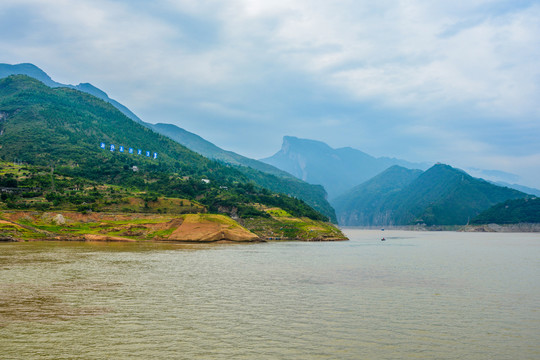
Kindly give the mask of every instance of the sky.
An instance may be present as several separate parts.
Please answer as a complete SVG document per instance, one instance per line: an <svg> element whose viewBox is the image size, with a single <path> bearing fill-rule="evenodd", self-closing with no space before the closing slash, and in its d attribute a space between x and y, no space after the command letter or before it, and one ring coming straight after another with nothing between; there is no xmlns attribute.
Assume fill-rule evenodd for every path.
<svg viewBox="0 0 540 360"><path fill-rule="evenodd" d="M497 170L516 175L505 177L509 181L540 188L540 0L378 0L225 0L1 0L0 5L0 63L34 63L58 82L72 84L89 82L129 108L143 120L152 123L172 123L197 134L223 148L254 158L268 157L280 149L283 136L287 135L323 141L335 148L349 146L376 156L387 156L422 162L443 162L459 168Z"/></svg>

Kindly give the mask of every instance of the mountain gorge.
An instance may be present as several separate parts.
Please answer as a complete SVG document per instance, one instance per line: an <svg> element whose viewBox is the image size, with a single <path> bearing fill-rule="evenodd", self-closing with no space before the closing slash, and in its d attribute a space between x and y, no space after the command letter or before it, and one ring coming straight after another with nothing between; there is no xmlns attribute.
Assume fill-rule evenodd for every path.
<svg viewBox="0 0 540 360"><path fill-rule="evenodd" d="M51 88L39 81L24 75L13 75L0 80L0 136L1 180L9 193L2 195L2 207L10 209L72 209L75 204L79 210L101 211L115 206L122 211L161 212L210 212L228 214L247 224L251 222L258 234L264 236L301 238L319 236L314 234L320 230L320 238L344 236L320 222L329 219L299 199L276 193L257 185L235 167L208 159L130 119L109 103L81 91L64 87ZM10 171L7 161L25 165ZM133 206L142 202L145 206L138 210ZM136 149L132 154L130 148Z"/></svg>
<svg viewBox="0 0 540 360"><path fill-rule="evenodd" d="M367 181L353 188L333 201L337 214L339 223L346 226L359 226L386 225L390 220L392 212L384 207L384 199L396 194L422 174L421 170L408 169L395 165Z"/></svg>
<svg viewBox="0 0 540 360"><path fill-rule="evenodd" d="M44 72L32 64L0 65L0 114L0 159L51 169L51 181L62 182L65 177L71 185L90 182L131 188L149 198L156 199L156 195L188 199L191 209L227 213L248 223L252 217L254 227L271 229L258 220L272 215L306 217L318 222L326 219L347 226L436 225L464 225L487 209L507 200L528 198L529 187L523 192L492 184L447 165L440 164L430 167L426 164L385 157L377 158L352 148L334 149L322 142L285 136L281 150L271 157L259 161L222 149L201 137L172 124L152 124L144 122L123 105L108 97L106 93L90 84L66 85L55 82ZM144 150L142 156L128 153L130 147ZM144 155L146 151L157 154L155 159ZM110 144L116 144L116 151L109 151ZM15 179L0 179L7 184ZM106 149L98 147L100 143L106 143ZM277 236L268 230L267 237ZM121 144L127 151L118 151ZM24 73L30 76L16 75L12 73ZM494 207L500 213L505 213L500 208ZM530 208L530 202L521 205ZM525 213L516 210L513 215ZM285 232L288 227L278 226Z"/></svg>
<svg viewBox="0 0 540 360"><path fill-rule="evenodd" d="M463 171L444 164L437 164L424 172L394 166L370 180L354 188L334 201L340 224L350 226L383 226L423 224L428 225L464 225L483 211L496 204L511 199L526 198L527 194L508 188L496 186L481 179L474 178Z"/></svg>
<svg viewBox="0 0 540 360"><path fill-rule="evenodd" d="M38 80L51 88L68 88L78 90L90 94L111 104L132 120L156 132L168 137L191 150L208 158L232 165L247 178L260 186L275 192L281 193L301 199L335 223L336 219L335 211L328 201L326 191L322 186L309 184L296 178L290 174L275 167L259 161L242 156L233 152L227 151L220 148L199 136L172 124L151 124L143 121L126 107L108 96L105 92L88 83L82 83L76 86L59 83L51 79L49 75L33 64L20 64L16 65L0 64L0 78L18 74L26 75Z"/></svg>
<svg viewBox="0 0 540 360"><path fill-rule="evenodd" d="M310 184L299 179L286 172L264 162L248 158L233 152L224 150L210 142L199 136L176 126L171 124L163 124L159 123L154 125L150 124L145 124L158 133L166 136L192 150L208 158L235 166L236 169L257 184L275 192L282 193L301 199L318 211L329 217L332 222L337 222L335 212L333 208L327 200L327 194L323 186L319 185Z"/></svg>
<svg viewBox="0 0 540 360"><path fill-rule="evenodd" d="M266 163L288 172L309 183L323 185L329 195L330 200L349 190L353 187L371 178L393 165L398 165L409 168L428 169L428 164L411 163L404 160L384 157L376 158L358 150L349 147L334 149L322 142L289 136L284 136L282 147L274 156L260 160Z"/></svg>

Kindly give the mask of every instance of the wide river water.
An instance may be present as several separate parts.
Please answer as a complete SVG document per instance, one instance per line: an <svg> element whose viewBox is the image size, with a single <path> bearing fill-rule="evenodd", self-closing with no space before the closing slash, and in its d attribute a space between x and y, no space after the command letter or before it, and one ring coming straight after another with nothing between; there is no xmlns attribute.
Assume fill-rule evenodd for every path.
<svg viewBox="0 0 540 360"><path fill-rule="evenodd" d="M540 234L522 234L345 230L351 241L330 243L276 242L242 245L189 245L167 244L34 242L0 244L0 359L540 359Z"/></svg>

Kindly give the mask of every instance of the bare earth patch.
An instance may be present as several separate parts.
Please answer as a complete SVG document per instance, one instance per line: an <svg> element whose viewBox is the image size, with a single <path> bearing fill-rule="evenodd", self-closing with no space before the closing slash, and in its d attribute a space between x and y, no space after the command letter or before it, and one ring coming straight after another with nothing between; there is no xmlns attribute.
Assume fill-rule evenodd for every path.
<svg viewBox="0 0 540 360"><path fill-rule="evenodd" d="M168 240L181 241L188 241L207 242L220 241L224 240L241 242L246 241L258 241L262 240L258 236L244 228L236 224L231 223L226 217L217 215L213 216L212 218L202 217L198 215L187 215L183 223L169 236Z"/></svg>

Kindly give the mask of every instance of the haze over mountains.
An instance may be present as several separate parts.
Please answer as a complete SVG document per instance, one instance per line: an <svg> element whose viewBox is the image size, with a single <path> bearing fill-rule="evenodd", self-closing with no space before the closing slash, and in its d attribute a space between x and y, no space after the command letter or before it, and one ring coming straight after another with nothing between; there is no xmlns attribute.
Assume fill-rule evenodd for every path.
<svg viewBox="0 0 540 360"><path fill-rule="evenodd" d="M327 195L325 189L321 186L306 183L283 171L262 162L244 157L238 154L224 150L205 140L199 136L171 124L150 124L143 121L126 107L114 100L109 98L105 92L87 83L82 83L76 86L63 84L54 81L44 72L33 64L20 64L16 65L0 64L0 78L15 74L23 74L36 79L51 87L67 87L91 94L111 104L132 120L156 132L166 136L194 151L208 158L213 159L237 166L242 173L257 184L273 191L290 195L303 200L336 223L335 211L327 201Z"/></svg>
<svg viewBox="0 0 540 360"><path fill-rule="evenodd" d="M81 83L77 85L63 84L52 80L51 77L38 67L33 64L27 63L13 65L9 64L0 63L0 79L10 75L21 74L29 76L38 80L50 87L66 87L79 90L80 91L88 93L110 103L128 117L139 123L143 123L143 121L124 105L113 99L109 98L105 92L89 83Z"/></svg>
<svg viewBox="0 0 540 360"><path fill-rule="evenodd" d="M430 164L422 163L414 163L399 159L384 157L376 158L361 151L349 147L334 149L323 142L289 136L284 136L282 148L273 156L260 160L269 164L286 171L309 183L323 185L328 193L330 200L378 174L393 165L399 165L408 168L427 169Z"/></svg>
<svg viewBox="0 0 540 360"><path fill-rule="evenodd" d="M108 97L106 93L90 84L66 85L55 82L48 75L32 64L9 65L0 63L0 78L13 74L26 74L43 82L48 86L74 89L90 94L108 102L132 120L143 126L167 137L195 152L233 167L238 174L264 188L299 198L336 223L338 218L341 225L361 226L402 225L421 223L431 225L465 224L481 212L498 203L511 199L525 198L529 194L535 194L534 189L522 187L522 192L494 185L446 165L438 164L430 168L430 164L409 162L405 160L385 157L376 158L356 149L348 148L334 149L322 142L289 136L284 136L282 148L274 155L259 161L222 149L199 136L171 124L151 124L144 122L123 105ZM73 134L69 134L64 130L60 130L74 146L78 146ZM117 130L113 127L101 137L105 139ZM57 151L68 153L69 144ZM11 150L17 149L19 145L17 141L11 145ZM35 154L38 160L43 149ZM19 139L22 144L25 140L24 136ZM327 201L327 192L331 201ZM333 207L337 210L337 218Z"/></svg>
<svg viewBox="0 0 540 360"><path fill-rule="evenodd" d="M271 157L262 160L295 175L308 182L324 185L330 195L330 203L335 208L339 224L346 226L385 226L422 224L429 225L464 225L488 208L503 201L527 197L536 191L522 186L517 190L508 186L488 182L482 179L472 177L464 171L447 165L437 164L431 167L427 164L409 162L404 160L389 158L375 158L361 151L349 148L334 149L322 142L285 136L281 150Z"/></svg>
<svg viewBox="0 0 540 360"><path fill-rule="evenodd" d="M347 192L333 201L338 217L338 221L341 225L352 226L386 226L412 224L441 225L465 225L483 211L494 205L507 200L525 198L527 194L511 189L494 185L484 180L472 177L463 171L444 164L437 164L424 172L396 166L391 167L380 174Z"/></svg>
<svg viewBox="0 0 540 360"><path fill-rule="evenodd" d="M298 217L306 217L317 222L329 219L299 199L272 192L262 186L255 186L251 180L236 168L206 158L170 139L134 122L110 104L87 93L64 87L51 88L39 81L24 75L14 75L0 80L0 157L4 162L16 160L32 167L39 189L47 188L46 196L41 205L50 208L55 199L73 195L77 197L77 192L91 192L75 201L93 201L93 195L99 194L98 186L112 186L121 187L125 193L143 193L155 203L159 196L196 201L209 211L244 217L269 218L268 209L276 208ZM35 202L28 203L22 198L6 198L12 208L27 208ZM113 201L130 202L120 195ZM28 176L24 180L33 183L34 175ZM53 174L60 174L61 178L53 182ZM144 149L140 154L136 149ZM265 211L259 208L266 205ZM58 194L54 188L61 189Z"/></svg>
<svg viewBox="0 0 540 360"><path fill-rule="evenodd" d="M197 135L171 124L156 124L154 125L145 123L146 126L161 134L166 136L194 151L208 158L236 166L239 171L256 183L266 188L276 192L283 193L300 198L317 210L330 218L333 223L337 221L334 210L327 200L327 194L323 186L305 182L280 169L260 161L248 158L230 151L224 150Z"/></svg>

